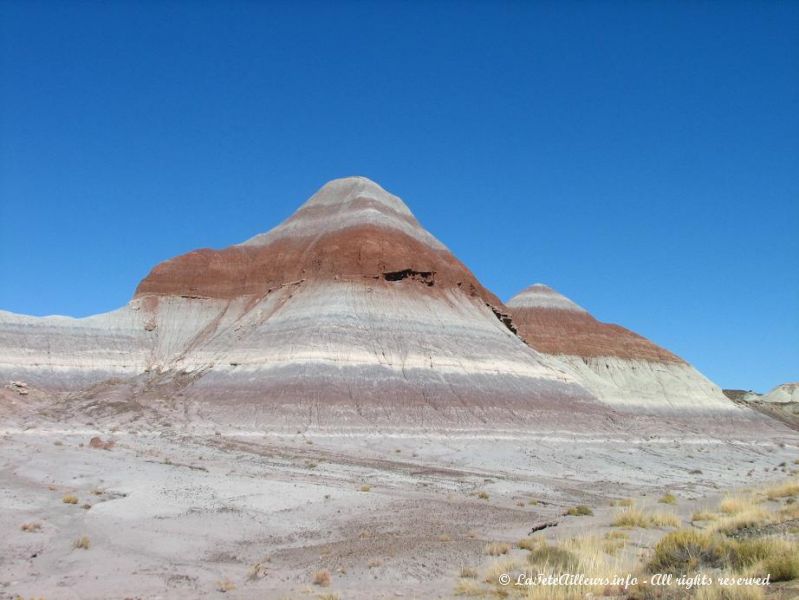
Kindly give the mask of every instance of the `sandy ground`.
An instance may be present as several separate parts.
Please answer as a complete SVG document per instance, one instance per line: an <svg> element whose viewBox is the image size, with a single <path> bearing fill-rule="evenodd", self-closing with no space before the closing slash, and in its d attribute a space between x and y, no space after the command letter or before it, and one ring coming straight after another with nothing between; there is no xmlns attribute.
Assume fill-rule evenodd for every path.
<svg viewBox="0 0 799 600"><path fill-rule="evenodd" d="M717 500L724 490L783 479L798 454L796 437L748 443L697 438L611 438L560 434L483 436L475 435L283 435L236 432L187 436L170 431L136 434L44 427L4 430L0 436L0 597L93 598L315 598L328 593L344 599L451 598L461 566L485 567L492 559L484 554L486 542L519 540L539 523L559 521L541 535L566 536L605 529L612 518L611 498L637 497L644 506L668 489L681 498L677 510L689 511ZM594 517L562 517L564 509L580 502L594 508ZM94 434L116 442L110 450L90 448L89 441ZM315 571L330 570L330 587L312 585ZM23 532L22 523L40 522L41 531ZM91 541L88 550L72 546L82 535ZM636 536L657 536L663 532L639 530ZM219 592L220 582L236 585L227 592ZM77 504L63 503L64 495L77 496Z"/></svg>

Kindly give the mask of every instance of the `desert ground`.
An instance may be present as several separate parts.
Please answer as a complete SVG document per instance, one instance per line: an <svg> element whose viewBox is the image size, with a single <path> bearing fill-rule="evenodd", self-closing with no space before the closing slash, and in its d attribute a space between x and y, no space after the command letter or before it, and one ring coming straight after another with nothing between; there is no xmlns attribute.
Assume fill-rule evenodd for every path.
<svg viewBox="0 0 799 600"><path fill-rule="evenodd" d="M701 529L709 524L691 519L699 511L715 511L726 496L796 481L799 455L795 436L758 440L703 438L695 434L646 437L509 432L376 433L217 431L202 433L165 427L154 430L110 430L83 426L70 427L45 422L5 428L0 435L0 597L63 599L183 598L348 599L488 597L556 597L552 591L497 585L498 575L523 568L535 544L566 544L600 539L614 569L626 574L650 560L655 542L677 528ZM782 514L776 533L782 543L791 544L799 531L799 514L789 513L795 486L784 495L756 500L770 515ZM645 514L660 515L661 524L626 527L612 525L631 502ZM785 582L768 585L765 597L799 597L799 589ZM592 515L564 515L584 504ZM629 597L621 592L604 590L611 597Z"/></svg>

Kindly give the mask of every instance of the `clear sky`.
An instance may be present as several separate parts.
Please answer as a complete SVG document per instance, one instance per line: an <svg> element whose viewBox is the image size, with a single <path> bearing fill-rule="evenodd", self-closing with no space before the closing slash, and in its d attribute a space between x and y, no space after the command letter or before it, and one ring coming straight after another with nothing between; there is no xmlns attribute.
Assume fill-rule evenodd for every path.
<svg viewBox="0 0 799 600"><path fill-rule="evenodd" d="M532 282L547 282L605 320L623 324L685 357L722 386L760 390L799 378L799 2L377 2L47 2L2 0L0 14L0 309L32 314L89 315L127 303L138 281L159 261L199 247L223 247L274 227L328 179L355 174L366 175L405 199L418 218L504 300Z"/></svg>

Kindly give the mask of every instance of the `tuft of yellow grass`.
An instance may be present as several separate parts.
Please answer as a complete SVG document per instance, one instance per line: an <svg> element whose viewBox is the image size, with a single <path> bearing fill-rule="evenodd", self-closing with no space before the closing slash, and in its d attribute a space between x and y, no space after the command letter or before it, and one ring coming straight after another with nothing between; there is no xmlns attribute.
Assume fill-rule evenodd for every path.
<svg viewBox="0 0 799 600"><path fill-rule="evenodd" d="M627 498L623 498L621 499L615 499L610 502L610 506L617 507L630 507L634 505L633 499Z"/></svg>
<svg viewBox="0 0 799 600"><path fill-rule="evenodd" d="M82 536L78 538L73 542L73 548L77 549L81 549L88 550L90 547L90 539L86 536Z"/></svg>
<svg viewBox="0 0 799 600"><path fill-rule="evenodd" d="M73 505L78 503L78 498L74 495L66 495L62 497L62 502L66 504L73 504Z"/></svg>
<svg viewBox="0 0 799 600"><path fill-rule="evenodd" d="M677 504L677 497L672 493L670 492L663 495L658 501L658 503L674 505Z"/></svg>
<svg viewBox="0 0 799 600"><path fill-rule="evenodd" d="M631 507L617 514L612 522L612 526L621 527L654 528L661 527L679 527L681 523L680 519L675 515L671 513L661 512L646 513L642 510Z"/></svg>
<svg viewBox="0 0 799 600"><path fill-rule="evenodd" d="M477 578L478 572L476 568L469 566L463 565L460 570L460 578Z"/></svg>
<svg viewBox="0 0 799 600"><path fill-rule="evenodd" d="M19 527L22 531L31 533L33 532L37 532L41 530L41 523L37 522L27 522L29 523L24 523Z"/></svg>
<svg viewBox="0 0 799 600"><path fill-rule="evenodd" d="M510 550L510 545L506 543L498 542L494 542L486 545L484 549L485 554L492 556L498 556L507 554Z"/></svg>
<svg viewBox="0 0 799 600"><path fill-rule="evenodd" d="M650 523L652 527L678 527L681 525L681 521L678 516L672 513L662 512L654 512L649 515Z"/></svg>
<svg viewBox="0 0 799 600"><path fill-rule="evenodd" d="M473 579L469 578L461 578L456 585L454 591L455 595L471 597L483 596L486 594L486 590L477 582Z"/></svg>
<svg viewBox="0 0 799 600"><path fill-rule="evenodd" d="M766 497L770 500L799 496L799 481L790 481L779 485L771 487L766 490Z"/></svg>
<svg viewBox="0 0 799 600"><path fill-rule="evenodd" d="M564 512L564 515L569 516L591 516L594 514L591 508L585 505L576 505L578 506L571 507Z"/></svg>
<svg viewBox="0 0 799 600"><path fill-rule="evenodd" d="M717 583L714 583L708 586L700 586L693 597L696 600L761 600L765 597L761 587L753 586L723 586Z"/></svg>
<svg viewBox="0 0 799 600"><path fill-rule="evenodd" d="M517 542L517 547L521 549L528 550L532 550L546 542L542 538L534 537L528 537L523 539L522 539Z"/></svg>
<svg viewBox="0 0 799 600"><path fill-rule="evenodd" d="M312 579L312 584L322 587L328 587L331 582L331 574L329 570L323 569L324 570L319 570L314 573Z"/></svg>
<svg viewBox="0 0 799 600"><path fill-rule="evenodd" d="M719 515L713 512L703 510L693 512L691 519L692 522L707 521L714 521L718 519Z"/></svg>
<svg viewBox="0 0 799 600"><path fill-rule="evenodd" d="M728 535L740 530L759 526L767 524L773 521L774 517L769 512L762 508L754 505L748 508L724 517L713 523L712 528L717 531Z"/></svg>
<svg viewBox="0 0 799 600"><path fill-rule="evenodd" d="M484 582L490 584L496 584L500 575L505 574L509 574L519 569L520 565L515 559L505 558L507 559L496 560L490 565L485 574Z"/></svg>
<svg viewBox="0 0 799 600"><path fill-rule="evenodd" d="M367 484L364 484L360 486L359 491L362 492L369 492L371 489L371 485Z"/></svg>
<svg viewBox="0 0 799 600"><path fill-rule="evenodd" d="M489 498L489 494L488 493L484 491L481 491L476 494L476 495L479 499L486 500L490 499Z"/></svg>
<svg viewBox="0 0 799 600"><path fill-rule="evenodd" d="M720 513L721 512L728 515L740 514L739 513L752 509L757 504L752 496L728 496L723 499L719 506Z"/></svg>
<svg viewBox="0 0 799 600"><path fill-rule="evenodd" d="M611 577L616 573L629 571L633 568L624 558L607 553L605 549L607 541L595 536L569 538L556 545L545 544L532 551L528 557L531 567L531 573L542 573L556 575L567 573L582 573L588 578L598 578ZM588 597L607 596L609 591L603 585L576 585L572 586L532 586L524 591L524 598L531 600L581 600Z"/></svg>
<svg viewBox="0 0 799 600"><path fill-rule="evenodd" d="M224 593L230 592L235 590L236 586L234 582L227 578L217 581L216 587L217 591Z"/></svg>

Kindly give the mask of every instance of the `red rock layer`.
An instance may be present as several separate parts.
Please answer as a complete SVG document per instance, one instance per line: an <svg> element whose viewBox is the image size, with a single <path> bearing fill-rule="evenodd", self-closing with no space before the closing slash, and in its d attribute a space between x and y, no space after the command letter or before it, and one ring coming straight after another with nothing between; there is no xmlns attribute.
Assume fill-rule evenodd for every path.
<svg viewBox="0 0 799 600"><path fill-rule="evenodd" d="M681 358L641 336L619 325L601 322L582 310L563 309L540 306L526 306L520 305L511 300L508 305L514 324L525 341L536 350L553 355L571 355L585 357L611 356L626 359L636 359L660 362L685 363Z"/></svg>
<svg viewBox="0 0 799 600"><path fill-rule="evenodd" d="M135 293L136 297L154 294L229 299L246 295L262 295L271 289L300 279L339 279L368 278L389 280L413 277L436 289L459 288L494 305L502 305L495 296L483 288L466 267L449 252L435 248L402 232L369 225L363 225L330 232L315 238L283 237L265 245L238 245L221 250L201 249L158 264L139 285Z"/></svg>

